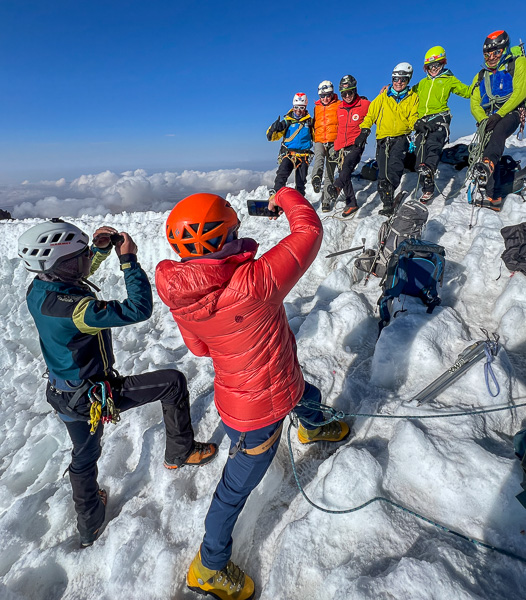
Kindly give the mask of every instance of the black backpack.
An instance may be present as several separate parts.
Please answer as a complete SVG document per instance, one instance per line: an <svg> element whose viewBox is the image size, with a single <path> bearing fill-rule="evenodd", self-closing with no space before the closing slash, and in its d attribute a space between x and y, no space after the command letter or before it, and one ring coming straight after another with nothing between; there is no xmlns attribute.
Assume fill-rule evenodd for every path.
<svg viewBox="0 0 526 600"><path fill-rule="evenodd" d="M495 197L504 197L512 193L520 193L526 186L526 168L520 169L520 161L515 161L510 155L503 155L500 160L495 170L494 179L495 179L494 192Z"/></svg>
<svg viewBox="0 0 526 600"><path fill-rule="evenodd" d="M441 156L440 161L444 163L454 165L455 169L459 171L468 166L469 164L469 149L467 144L460 143L443 150Z"/></svg>
<svg viewBox="0 0 526 600"><path fill-rule="evenodd" d="M378 235L378 251L367 250L355 259L355 267L360 270L374 275L381 278L385 276L390 256L403 241L410 238L420 238L423 229L428 219L428 210L423 204L415 200L410 200L400 205L393 217L381 225ZM371 269L373 263L375 263L372 272Z"/></svg>
<svg viewBox="0 0 526 600"><path fill-rule="evenodd" d="M387 271L383 282L383 293L378 302L380 315L379 332L390 322L390 310L393 299L402 295L406 295L420 298L427 307L427 312L432 313L435 307L441 303L437 287L442 285L443 276L445 267L445 249L440 245L417 239L407 239L401 243L391 255L387 267Z"/></svg>
<svg viewBox="0 0 526 600"><path fill-rule="evenodd" d="M367 180L372 181L376 181L378 178L378 165L377 161L373 159L368 159L365 163L362 168L360 173L360 177Z"/></svg>
<svg viewBox="0 0 526 600"><path fill-rule="evenodd" d="M516 225L508 226L501 229L501 235L503 236L505 244L505 250L502 254L501 257L508 269L513 272L518 271L526 275L526 222Z"/></svg>

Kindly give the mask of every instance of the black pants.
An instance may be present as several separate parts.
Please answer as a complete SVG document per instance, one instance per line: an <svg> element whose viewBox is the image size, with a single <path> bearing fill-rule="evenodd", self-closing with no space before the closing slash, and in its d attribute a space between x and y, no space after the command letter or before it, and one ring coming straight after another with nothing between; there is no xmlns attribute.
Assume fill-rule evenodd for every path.
<svg viewBox="0 0 526 600"><path fill-rule="evenodd" d="M121 377L109 380L115 405L121 412L156 401L161 401L166 431L166 444L165 459L172 464L182 464L191 453L193 448L194 436L190 416L189 397L185 375L176 370L161 370L136 376ZM88 537L103 524L106 510L98 497L97 462L101 454L101 440L104 426L100 422L94 435L90 435L90 424L85 420L74 420L59 413L67 429L73 444L72 459L69 468L69 473L77 517L77 524L81 537ZM48 385L46 394L51 404L56 407L58 395L68 400L74 395L70 391L59 394ZM88 401L87 396L80 401L85 405ZM86 414L81 406L80 412Z"/></svg>
<svg viewBox="0 0 526 600"><path fill-rule="evenodd" d="M451 120L451 115L430 115L422 118L422 120L431 123L440 125L440 129L426 134L418 133L415 140L417 161L418 164L424 163L435 173L445 144L449 136L449 128ZM434 184L433 180L427 181L425 178L423 182L423 191L434 191Z"/></svg>
<svg viewBox="0 0 526 600"><path fill-rule="evenodd" d="M496 169L504 151L507 138L514 133L520 123L520 116L518 110L514 110L502 118L497 124L492 132L489 140L484 150L483 157L491 160ZM488 197L493 198L495 182L493 174L488 180L486 187L486 193Z"/></svg>
<svg viewBox="0 0 526 600"><path fill-rule="evenodd" d="M402 136L382 138L377 141L376 156L379 168L378 185L378 190L383 203L386 208L392 206L394 196L394 192L400 183L404 170L404 159L409 147L409 142L407 136Z"/></svg>
<svg viewBox="0 0 526 600"><path fill-rule="evenodd" d="M351 176L359 162L360 162L363 150L355 146L350 146L344 149L345 157L343 163L342 168L334 182L335 186L343 190L345 195L346 206L357 206L357 203Z"/></svg>
<svg viewBox="0 0 526 600"><path fill-rule="evenodd" d="M288 179L293 170L295 170L295 181L296 189L300 194L305 195L305 188L309 164L305 159L298 159L296 169L293 162L288 156L284 156L278 168L274 184L274 189L276 192L280 189L285 186Z"/></svg>

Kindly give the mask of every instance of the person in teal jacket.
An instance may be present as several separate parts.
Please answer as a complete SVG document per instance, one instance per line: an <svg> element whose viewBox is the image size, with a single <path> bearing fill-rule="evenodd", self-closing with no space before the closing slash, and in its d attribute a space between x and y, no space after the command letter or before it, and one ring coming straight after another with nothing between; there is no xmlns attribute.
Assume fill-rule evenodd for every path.
<svg viewBox="0 0 526 600"><path fill-rule="evenodd" d="M485 196L482 205L496 211L501 210L502 198L495 191L495 181L496 169L503 154L507 138L514 133L521 122L524 124L526 97L526 59L520 47L510 48L510 40L506 31L501 30L491 33L483 44L484 68L473 78L470 108L479 128L483 123L483 137L485 142L482 161L474 165L480 188L485 189Z"/></svg>
<svg viewBox="0 0 526 600"><path fill-rule="evenodd" d="M148 319L151 315L153 305L151 287L147 277L137 261L137 247L129 235L109 227L101 227L95 233L92 247L88 243L89 237L75 226L57 218L32 227L20 236L18 243L19 254L27 271L37 273L27 292L27 305L36 325L49 380L46 391L46 398L66 427L73 444L72 459L68 469L72 487L81 547L90 546L100 534L105 517L106 493L97 483L97 462L101 454L101 440L104 422L118 422L119 413L160 399L166 430L165 467L172 469L209 462L216 455L216 444L202 444L195 441L190 419L189 398L185 376L177 370L161 370L134 376L120 376L114 369L111 328L135 324ZM125 301L100 301L93 290L94 286L87 279L111 253L114 245L118 256L128 295Z"/></svg>
<svg viewBox="0 0 526 600"><path fill-rule="evenodd" d="M446 66L447 62L446 51L442 46L434 46L425 54L424 63L424 70L427 75L412 88L419 98L418 119L415 124L416 142L417 169L422 179L422 195L420 199L422 203L427 203L432 199L434 192L434 178L442 152L443 148L449 137L449 129L451 121L451 115L448 105L448 100L451 93L467 99L470 99L470 86L463 84Z"/></svg>

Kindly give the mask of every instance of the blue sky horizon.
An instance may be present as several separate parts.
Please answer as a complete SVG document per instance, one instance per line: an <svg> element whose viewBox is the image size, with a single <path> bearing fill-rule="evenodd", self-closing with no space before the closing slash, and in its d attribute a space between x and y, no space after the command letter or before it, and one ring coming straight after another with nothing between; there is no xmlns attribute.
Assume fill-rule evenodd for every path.
<svg viewBox="0 0 526 600"><path fill-rule="evenodd" d="M0 106L0 183L39 179L70 178L107 169L118 171L135 169L180 171L226 168L273 169L279 146L266 141L265 132L270 123L290 108L292 97L298 90L307 93L312 110L319 81L330 78L335 84L348 72L357 77L359 93L373 99L388 80L394 64L405 60L414 65L414 82L423 77L423 57L428 48L439 43L447 49L449 67L464 83L469 83L482 64L481 46L488 32L506 28L514 45L526 37L526 27L521 27L523 7L514 1L491 14L474 3L457 4L447 0L430 9L403 0L394 6L382 0L373 7L307 1L287 7L273 0L264 4L200 2L173 3L125 1L78 3L69 1L5 0L0 5L0 57L5 89ZM475 128L468 101L452 96L452 139L470 133ZM368 143L368 154L374 153L374 144Z"/></svg>

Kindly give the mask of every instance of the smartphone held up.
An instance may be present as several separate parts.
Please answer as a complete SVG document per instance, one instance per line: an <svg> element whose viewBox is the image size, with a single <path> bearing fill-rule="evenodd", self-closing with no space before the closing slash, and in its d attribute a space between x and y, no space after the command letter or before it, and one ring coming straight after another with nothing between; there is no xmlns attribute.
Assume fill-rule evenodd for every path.
<svg viewBox="0 0 526 600"><path fill-rule="evenodd" d="M250 216L271 217L279 217L280 213L277 208L272 211L268 209L268 200L247 200L248 213Z"/></svg>

